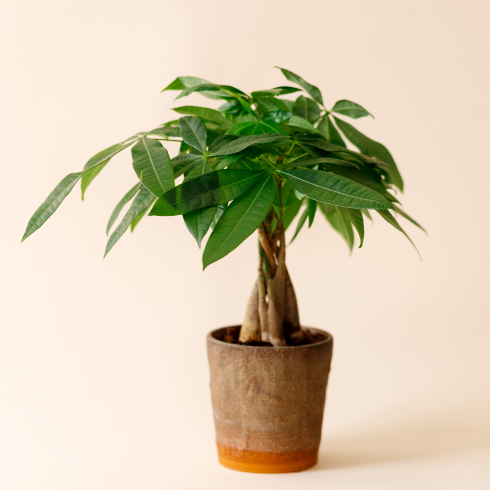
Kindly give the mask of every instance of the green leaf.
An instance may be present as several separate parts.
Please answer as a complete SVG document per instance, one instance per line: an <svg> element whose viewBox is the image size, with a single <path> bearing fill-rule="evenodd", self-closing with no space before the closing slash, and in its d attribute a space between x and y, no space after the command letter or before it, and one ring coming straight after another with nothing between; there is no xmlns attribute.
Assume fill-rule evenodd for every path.
<svg viewBox="0 0 490 490"><path fill-rule="evenodd" d="M310 199L308 199L308 215L309 223L308 227L310 228L312 226L316 212L317 208L317 201Z"/></svg>
<svg viewBox="0 0 490 490"><path fill-rule="evenodd" d="M309 212L309 207L306 207L306 208L300 218L297 225L296 230L290 242L289 243L290 246L292 243L298 235L302 228L308 216Z"/></svg>
<svg viewBox="0 0 490 490"><path fill-rule="evenodd" d="M315 158L303 160L296 160L290 163L286 163L282 166L287 167L299 167L308 166L321 164L325 164L338 165L344 167L349 167L359 169L361 168L358 165L352 162L340 159L332 158L325 158L319 157L321 158Z"/></svg>
<svg viewBox="0 0 490 490"><path fill-rule="evenodd" d="M277 96L284 95L300 91L300 89L293 87L285 86L282 86L271 89L251 92L251 96L254 98L258 98L268 96Z"/></svg>
<svg viewBox="0 0 490 490"><path fill-rule="evenodd" d="M338 146L346 148L346 145L342 138L340 134L331 121L328 115L325 115L321 120L317 127L318 132L324 136L328 141Z"/></svg>
<svg viewBox="0 0 490 490"><path fill-rule="evenodd" d="M263 122L271 120L279 124L280 124L286 121L291 118L292 114L292 112L286 111L275 111L268 113L262 120Z"/></svg>
<svg viewBox="0 0 490 490"><path fill-rule="evenodd" d="M109 235L110 230L117 219L121 211L124 207L136 194L142 187L142 183L139 182L129 190L123 197L119 202L112 213L108 222L106 230L106 235Z"/></svg>
<svg viewBox="0 0 490 490"><path fill-rule="evenodd" d="M215 217L219 207L210 207L203 209L198 209L184 215L183 217L187 228L197 242L199 248L201 248L201 244L202 240L207 233Z"/></svg>
<svg viewBox="0 0 490 490"><path fill-rule="evenodd" d="M349 220L357 231L360 239L360 243L359 248L361 248L363 244L364 236L364 227L363 214L361 210L357 209L351 209L347 208L339 207L340 212Z"/></svg>
<svg viewBox="0 0 490 490"><path fill-rule="evenodd" d="M171 137L180 137L180 131L178 127L177 127L166 125L157 128L147 133L147 137L152 135L164 137L166 138Z"/></svg>
<svg viewBox="0 0 490 490"><path fill-rule="evenodd" d="M160 92L163 92L169 90L183 90L193 86L205 84L209 84L209 82L200 78L194 77L178 77Z"/></svg>
<svg viewBox="0 0 490 490"><path fill-rule="evenodd" d="M368 111L358 104L347 100L338 100L335 104L331 111L340 114L356 119L361 117L370 116L374 118Z"/></svg>
<svg viewBox="0 0 490 490"><path fill-rule="evenodd" d="M361 170L338 166L331 166L325 163L325 167L336 174L354 181L377 192L391 202L399 202L393 195L389 193L385 185L382 180L382 177L377 173L375 169L369 166L363 166Z"/></svg>
<svg viewBox="0 0 490 490"><path fill-rule="evenodd" d="M201 164L200 164L189 172L184 179L185 182L196 178L211 172L213 172L213 169L206 160L203 160Z"/></svg>
<svg viewBox="0 0 490 490"><path fill-rule="evenodd" d="M179 126L182 138L183 138L184 142L196 149L202 153L206 152L206 145L207 135L206 128L202 120L197 117L185 116L179 119Z"/></svg>
<svg viewBox="0 0 490 490"><path fill-rule="evenodd" d="M204 269L211 264L224 257L236 248L257 229L265 218L271 207L273 199L275 184L272 174L269 174L263 179L255 184L249 191L233 201L219 220L206 245L203 255L203 267Z"/></svg>
<svg viewBox="0 0 490 490"><path fill-rule="evenodd" d="M211 224L211 230L214 230L219 220L224 213L227 208L227 204L222 204L224 205L219 205L215 208L217 208L216 214Z"/></svg>
<svg viewBox="0 0 490 490"><path fill-rule="evenodd" d="M265 116L272 112L279 110L284 112L288 111L288 107L285 103L285 101L271 96L266 97L261 97L254 99L255 102L259 111Z"/></svg>
<svg viewBox="0 0 490 490"><path fill-rule="evenodd" d="M317 102L321 105L324 106L322 95L319 89L315 86L308 83L304 79L290 71L279 67L275 67L280 69L284 76L290 81L300 86Z"/></svg>
<svg viewBox="0 0 490 490"><path fill-rule="evenodd" d="M229 155L229 156L219 159L212 165L213 170L220 170L225 168L237 161L243 156L239 155Z"/></svg>
<svg viewBox="0 0 490 490"><path fill-rule="evenodd" d="M183 107L174 108L173 110L180 114L187 114L200 117L224 126L229 126L231 123L226 116L223 115L223 113L216 110L203 107L189 106L181 106Z"/></svg>
<svg viewBox="0 0 490 490"><path fill-rule="evenodd" d="M294 219L298 213L303 203L303 201L301 200L297 200L296 198L295 202L284 208L283 213L283 225L285 230L287 230L291 223Z"/></svg>
<svg viewBox="0 0 490 490"><path fill-rule="evenodd" d="M342 213L338 207L329 205L329 204L320 203L320 207L322 211L326 218L334 229L344 238L351 252L353 248L354 242L354 236L352 224L345 214Z"/></svg>
<svg viewBox="0 0 490 490"><path fill-rule="evenodd" d="M81 195L83 201L86 190L90 184L101 171L109 162L109 159L107 161L90 169L83 173L81 181Z"/></svg>
<svg viewBox="0 0 490 490"><path fill-rule="evenodd" d="M412 218L401 208L395 205L393 205L395 212L399 214L423 231L427 235L428 233L419 223Z"/></svg>
<svg viewBox="0 0 490 490"><path fill-rule="evenodd" d="M132 137L129 142L125 142L114 145L98 153L88 160L88 162L84 165L83 170L85 172L88 170L109 160L114 156L126 148L132 145L138 138L136 137Z"/></svg>
<svg viewBox="0 0 490 490"><path fill-rule="evenodd" d="M377 210L378 213L390 224L399 231L405 235L405 236L410 242L418 253L420 260L422 260L420 253L414 243L406 233L401 227L394 216L387 210Z"/></svg>
<svg viewBox="0 0 490 490"><path fill-rule="evenodd" d="M301 117L311 123L316 122L319 118L321 114L321 110L317 103L311 99L301 95L295 100L293 107L293 114Z"/></svg>
<svg viewBox="0 0 490 490"><path fill-rule="evenodd" d="M207 84L194 85L183 90L175 100L189 95L194 92L203 92L209 96L210 94L216 98L220 98L235 97L243 107L243 101L240 96L246 96L245 93L233 87L225 85L221 85L211 84L207 83Z"/></svg>
<svg viewBox="0 0 490 490"><path fill-rule="evenodd" d="M154 197L154 198L151 202L146 209L145 209L131 222L131 226L130 228L132 234L134 231L134 230L139 223L145 216L156 199L156 197Z"/></svg>
<svg viewBox="0 0 490 490"><path fill-rule="evenodd" d="M156 196L160 196L175 186L174 181L174 170L169 156L167 151L159 141L142 137L132 149L133 167L138 177L146 188Z"/></svg>
<svg viewBox="0 0 490 490"><path fill-rule="evenodd" d="M391 203L378 193L349 179L340 176L333 173L307 169L295 169L297 170L282 171L280 172L296 190L314 200L328 203L334 205L351 208L386 209L391 207Z"/></svg>
<svg viewBox="0 0 490 490"><path fill-rule="evenodd" d="M23 241L43 225L46 221L56 210L70 192L81 177L83 172L78 172L76 173L72 173L68 175L60 182L36 211L30 219L22 239L21 241Z"/></svg>
<svg viewBox="0 0 490 490"><path fill-rule="evenodd" d="M261 134L276 133L283 134L287 136L287 132L282 126L271 120L263 120L259 121L243 122L234 125L228 130L226 134L231 135L252 135Z"/></svg>
<svg viewBox="0 0 490 490"><path fill-rule="evenodd" d="M386 147L380 143L370 139L348 123L337 118L334 118L338 126L347 138L350 141L365 155L376 158L389 165L385 170L389 177L388 181L394 184L403 192L403 181L395 162L392 156Z"/></svg>
<svg viewBox="0 0 490 490"><path fill-rule="evenodd" d="M83 173L81 185L82 195L82 201L84 198L85 192L90 184L112 157L133 144L137 140L137 136L134 136L123 142L113 145L90 158L83 168Z"/></svg>
<svg viewBox="0 0 490 490"><path fill-rule="evenodd" d="M303 132L314 133L318 133L317 129L310 123L301 117L293 115L288 121L287 124L295 129Z"/></svg>
<svg viewBox="0 0 490 490"><path fill-rule="evenodd" d="M136 196L127 212L122 220L111 235L107 244L104 256L105 257L125 232L134 220L144 211L150 206L155 197L146 187L142 187Z"/></svg>
<svg viewBox="0 0 490 490"><path fill-rule="evenodd" d="M225 113L225 114L234 115L241 113L243 109L241 105L238 100L234 99L230 100L229 100L217 109L220 110L218 111Z"/></svg>
<svg viewBox="0 0 490 490"><path fill-rule="evenodd" d="M361 209L362 214L368 218L372 223L373 221L373 220L369 211L370 210L365 209Z"/></svg>
<svg viewBox="0 0 490 490"><path fill-rule="evenodd" d="M158 199L149 215L152 216L171 216L185 214L194 210L227 203L241 195L253 186L258 180L262 179L265 173L261 172L246 170L233 170L227 169L210 173L183 183L166 193Z"/></svg>
<svg viewBox="0 0 490 490"><path fill-rule="evenodd" d="M268 134L262 134L249 136L245 136L232 141L224 145L212 154L212 156L223 155L227 155L231 154L236 153L252 145L257 144L263 144L273 142L280 139L287 137L281 134L271 133Z"/></svg>

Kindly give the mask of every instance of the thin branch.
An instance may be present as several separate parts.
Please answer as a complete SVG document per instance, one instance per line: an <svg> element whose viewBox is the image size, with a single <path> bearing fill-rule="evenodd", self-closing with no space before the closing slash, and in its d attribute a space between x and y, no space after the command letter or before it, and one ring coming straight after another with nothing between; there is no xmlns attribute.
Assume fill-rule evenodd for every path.
<svg viewBox="0 0 490 490"><path fill-rule="evenodd" d="M276 264L273 252L263 224L261 224L259 228L259 236L260 244L266 256L268 262L270 277L274 277L276 270Z"/></svg>

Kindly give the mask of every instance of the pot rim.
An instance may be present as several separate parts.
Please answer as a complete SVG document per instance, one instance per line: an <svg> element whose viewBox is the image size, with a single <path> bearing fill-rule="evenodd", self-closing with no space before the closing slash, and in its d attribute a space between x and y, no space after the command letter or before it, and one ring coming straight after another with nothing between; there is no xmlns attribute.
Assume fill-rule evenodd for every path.
<svg viewBox="0 0 490 490"><path fill-rule="evenodd" d="M268 347L264 346L255 346L235 344L225 342L214 337L215 334L228 328L241 327L241 325L231 325L233 326L220 327L209 332L206 337L207 342L211 342L215 344L223 346L224 345L230 348L241 349L269 349L273 350L298 349L304 349L313 348L328 343L333 342L333 336L329 332L312 327L301 327L303 330L306 329L313 331L315 333L321 333L327 336L325 339L321 341L310 344L295 346Z"/></svg>

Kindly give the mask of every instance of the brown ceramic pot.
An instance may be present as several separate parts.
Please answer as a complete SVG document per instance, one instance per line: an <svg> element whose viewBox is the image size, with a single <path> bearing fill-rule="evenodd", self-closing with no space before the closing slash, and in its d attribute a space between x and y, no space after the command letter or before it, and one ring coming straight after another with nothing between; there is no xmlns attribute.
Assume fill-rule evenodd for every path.
<svg viewBox="0 0 490 490"><path fill-rule="evenodd" d="M226 327L212 331L207 337L207 346L210 369L210 383L215 427L216 431L219 462L226 467L237 470L260 473L280 473L300 471L315 465L319 448L327 385L332 355L333 337L326 332L315 329L307 329L325 335L325 340L310 345L290 347L256 347L227 343L221 340L226 332Z"/></svg>

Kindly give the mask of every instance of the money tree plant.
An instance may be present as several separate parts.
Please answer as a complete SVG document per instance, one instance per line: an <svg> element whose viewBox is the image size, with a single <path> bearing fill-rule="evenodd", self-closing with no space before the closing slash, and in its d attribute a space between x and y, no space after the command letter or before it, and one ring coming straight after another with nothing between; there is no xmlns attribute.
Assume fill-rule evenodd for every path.
<svg viewBox="0 0 490 490"><path fill-rule="evenodd" d="M299 213L293 241L306 222L311 227L318 209L353 249L355 229L362 247L364 236L364 218L371 219L369 210L373 210L399 231L405 234L395 216L399 215L420 226L404 212L394 194L396 188L403 192L403 181L393 158L385 146L365 136L343 118L355 119L371 115L365 108L349 100L340 100L330 109L326 109L320 90L289 70L279 68L286 79L298 87L284 86L247 93L231 86L213 84L197 77L179 77L163 90L180 90L177 100L196 92L208 98L223 101L218 109L185 105L173 109L180 117L149 131L139 133L97 154L86 163L82 171L66 175L29 220L23 240L43 225L80 180L83 197L88 186L116 154L131 147L132 163L138 181L122 198L112 213L107 226L108 236L124 207L130 203L128 210L109 237L104 257L127 230L134 228L145 215L158 217L182 215L186 226L200 248L205 235L212 230L204 248L203 268L221 259L238 247L245 239L258 229L258 274L247 307L239 339L242 343L265 342L278 346L301 343L302 335L295 292L286 264L286 245L285 232ZM180 142L179 154L171 159L162 142ZM305 92L291 101L291 94Z"/></svg>

